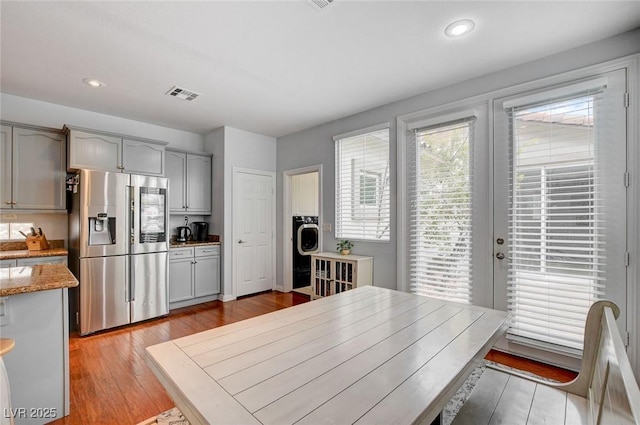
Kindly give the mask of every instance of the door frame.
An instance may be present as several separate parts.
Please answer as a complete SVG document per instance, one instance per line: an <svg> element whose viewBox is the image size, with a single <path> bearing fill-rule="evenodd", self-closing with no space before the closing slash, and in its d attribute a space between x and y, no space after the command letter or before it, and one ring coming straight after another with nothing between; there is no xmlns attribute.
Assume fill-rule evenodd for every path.
<svg viewBox="0 0 640 425"><path fill-rule="evenodd" d="M272 171L260 170L238 167L232 167L232 188L235 188L238 174L254 174L271 178L271 213L272 217L271 222L271 251L272 255L270 261L270 273L273 284L271 290L276 289L276 222L276 173ZM233 218L237 216L237 191L232 189L232 195L231 240L226 242L232 244L232 271L231 276L233 292L233 299L237 298L237 277L236 270L238 257L237 252L238 247L236 242L236 224Z"/></svg>
<svg viewBox="0 0 640 425"><path fill-rule="evenodd" d="M276 289L285 292L291 292L293 288L293 284L292 271L293 267L292 260L292 228L291 224L292 210L292 202L291 185L292 177L297 175L306 174L314 172L318 172L318 225L319 229L318 236L318 246L321 251L323 246L322 213L323 209L322 205L323 193L323 164L318 164L310 166L283 171L283 209L282 223L283 233L282 267L283 279L283 285L276 285Z"/></svg>

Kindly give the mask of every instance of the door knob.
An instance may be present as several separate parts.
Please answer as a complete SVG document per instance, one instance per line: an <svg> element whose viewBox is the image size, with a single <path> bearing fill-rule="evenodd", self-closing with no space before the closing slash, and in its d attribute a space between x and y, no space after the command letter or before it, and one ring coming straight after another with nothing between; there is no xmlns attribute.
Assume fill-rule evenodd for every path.
<svg viewBox="0 0 640 425"><path fill-rule="evenodd" d="M506 258L505 254L501 252L497 252L499 253L496 253L496 258L500 260L504 259L505 258Z"/></svg>

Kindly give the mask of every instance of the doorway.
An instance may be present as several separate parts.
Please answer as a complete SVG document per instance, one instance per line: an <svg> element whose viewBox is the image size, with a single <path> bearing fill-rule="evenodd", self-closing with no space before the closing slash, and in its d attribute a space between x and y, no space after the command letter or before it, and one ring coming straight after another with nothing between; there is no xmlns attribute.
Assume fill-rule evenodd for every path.
<svg viewBox="0 0 640 425"><path fill-rule="evenodd" d="M285 171L283 175L283 263L283 291L288 292L293 290L310 296L310 282L311 254L321 251L322 243L321 221L322 179L322 164L308 167Z"/></svg>

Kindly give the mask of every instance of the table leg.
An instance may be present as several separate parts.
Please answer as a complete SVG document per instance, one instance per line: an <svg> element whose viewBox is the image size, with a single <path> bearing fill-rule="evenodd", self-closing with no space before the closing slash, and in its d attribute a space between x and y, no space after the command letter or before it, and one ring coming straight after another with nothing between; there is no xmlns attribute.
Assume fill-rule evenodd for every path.
<svg viewBox="0 0 640 425"><path fill-rule="evenodd" d="M432 421L431 425L442 425L442 413L441 413Z"/></svg>

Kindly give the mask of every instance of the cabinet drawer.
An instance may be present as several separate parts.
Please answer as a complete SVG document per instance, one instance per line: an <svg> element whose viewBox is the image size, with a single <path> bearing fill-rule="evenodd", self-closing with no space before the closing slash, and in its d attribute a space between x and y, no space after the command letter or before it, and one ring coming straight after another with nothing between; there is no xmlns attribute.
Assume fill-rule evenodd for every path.
<svg viewBox="0 0 640 425"><path fill-rule="evenodd" d="M169 251L169 258L170 260L175 259L181 259L189 257L193 257L194 253L194 249L192 248L171 248Z"/></svg>
<svg viewBox="0 0 640 425"><path fill-rule="evenodd" d="M17 265L16 260L14 259L2 259L4 260L0 260L0 268L7 268L16 267Z"/></svg>
<svg viewBox="0 0 640 425"><path fill-rule="evenodd" d="M17 260L17 267L24 266L30 266L50 264L62 264L67 265L67 256L53 256L49 257L26 258Z"/></svg>
<svg viewBox="0 0 640 425"><path fill-rule="evenodd" d="M195 252L195 256L197 257L210 256L219 256L220 254L220 247L219 245L216 245L212 246L203 246L195 247L196 251Z"/></svg>

